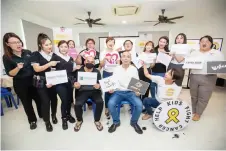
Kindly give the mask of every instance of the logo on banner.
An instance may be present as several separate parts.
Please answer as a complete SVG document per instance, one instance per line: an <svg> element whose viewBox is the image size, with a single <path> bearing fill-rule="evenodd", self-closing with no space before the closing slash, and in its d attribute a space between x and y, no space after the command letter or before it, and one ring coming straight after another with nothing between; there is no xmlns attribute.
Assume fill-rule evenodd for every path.
<svg viewBox="0 0 226 151"><path fill-rule="evenodd" d="M192 117L192 110L190 106L186 102L179 100L170 100L165 102L164 102L157 107L153 115L153 120L156 127L162 131L178 131L184 129L189 123Z"/></svg>
<svg viewBox="0 0 226 151"><path fill-rule="evenodd" d="M211 62L207 62L207 73L226 73L226 61L213 61Z"/></svg>

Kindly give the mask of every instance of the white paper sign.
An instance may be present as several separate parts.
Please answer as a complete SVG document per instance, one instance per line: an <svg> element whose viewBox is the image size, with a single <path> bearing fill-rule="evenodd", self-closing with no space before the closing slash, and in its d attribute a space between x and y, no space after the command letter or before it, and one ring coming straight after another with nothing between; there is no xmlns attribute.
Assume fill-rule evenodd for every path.
<svg viewBox="0 0 226 151"><path fill-rule="evenodd" d="M156 53L141 53L138 58L146 63L155 63L156 57L157 57Z"/></svg>
<svg viewBox="0 0 226 151"><path fill-rule="evenodd" d="M138 69L142 67L142 65L141 61L137 58L131 61L133 62L133 63L136 67Z"/></svg>
<svg viewBox="0 0 226 151"><path fill-rule="evenodd" d="M166 66L168 66L172 59L172 57L167 54L160 52L159 51L156 61L157 64L159 62L165 65Z"/></svg>
<svg viewBox="0 0 226 151"><path fill-rule="evenodd" d="M175 44L171 46L171 50L170 53L172 54L185 55L189 54L191 50L191 46L187 44Z"/></svg>
<svg viewBox="0 0 226 151"><path fill-rule="evenodd" d="M118 64L106 64L105 67L107 69L114 70L114 68L118 66Z"/></svg>
<svg viewBox="0 0 226 151"><path fill-rule="evenodd" d="M110 77L102 79L103 80L99 80L99 82L101 86L102 91L104 92L108 92L108 91L117 89L119 87L119 83L118 80L117 80L111 76Z"/></svg>
<svg viewBox="0 0 226 151"><path fill-rule="evenodd" d="M68 82L68 79L66 70L59 70L61 71L57 71L45 72L46 80L47 82L45 83L55 85Z"/></svg>
<svg viewBox="0 0 226 151"><path fill-rule="evenodd" d="M81 85L95 85L97 82L97 73L91 72L78 72L78 81L80 84Z"/></svg>
<svg viewBox="0 0 226 151"><path fill-rule="evenodd" d="M183 69L203 69L204 63L204 61L199 59L200 58L195 57L197 58L191 57L187 57L189 58L185 58L185 62L183 66Z"/></svg>

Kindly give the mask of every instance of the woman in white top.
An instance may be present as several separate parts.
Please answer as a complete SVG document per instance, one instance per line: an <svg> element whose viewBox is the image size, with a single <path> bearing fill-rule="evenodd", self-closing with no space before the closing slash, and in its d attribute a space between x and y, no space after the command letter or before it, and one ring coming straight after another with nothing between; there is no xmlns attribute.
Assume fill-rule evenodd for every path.
<svg viewBox="0 0 226 151"><path fill-rule="evenodd" d="M103 68L103 78L106 78L112 76L114 69L115 66L120 64L120 57L118 51L114 50L115 40L113 37L109 37L106 39L106 43L107 49L103 51L100 55L100 65L99 69ZM105 99L104 97L105 103L105 114L107 117L108 118L110 117L109 114L108 106L107 105L111 95L110 93L106 92L105 95Z"/></svg>
<svg viewBox="0 0 226 151"><path fill-rule="evenodd" d="M225 60L223 55L220 51L213 49L212 48L213 44L213 40L212 37L207 35L207 36L202 37L200 40L200 50L195 51L191 52L190 57L197 57L201 60L199 61L203 61L203 68L201 69L193 69L191 70L190 81L190 91L192 103L192 107L193 113L194 114L193 118L194 122L199 120L209 101L215 85L216 83L217 75L215 74L207 74L207 62L210 61L221 61Z"/></svg>
<svg viewBox="0 0 226 151"><path fill-rule="evenodd" d="M143 52L138 56L143 55L149 55L151 53L155 53L154 50L154 42L150 41L148 41L145 45ZM143 67L139 68L138 71L140 80L142 80L146 82L151 83L150 78L149 80L146 76L145 78L144 71ZM146 64L148 72L149 72L150 75L151 73L151 69L154 65L154 63L147 63L143 60L145 64ZM146 95L141 96L142 102L143 100L143 99L149 96L149 95L150 85L145 94Z"/></svg>
<svg viewBox="0 0 226 151"><path fill-rule="evenodd" d="M179 86L181 86L183 81L184 76L184 72L185 73L183 68L182 67L184 63L185 58L182 56L173 54L172 56L172 60L170 64L169 65L168 70L169 70L173 68L177 68L181 69L179 70L181 73L181 79L180 79L174 82ZM175 44L187 44L187 38L185 34L183 33L181 33L177 35L175 39Z"/></svg>

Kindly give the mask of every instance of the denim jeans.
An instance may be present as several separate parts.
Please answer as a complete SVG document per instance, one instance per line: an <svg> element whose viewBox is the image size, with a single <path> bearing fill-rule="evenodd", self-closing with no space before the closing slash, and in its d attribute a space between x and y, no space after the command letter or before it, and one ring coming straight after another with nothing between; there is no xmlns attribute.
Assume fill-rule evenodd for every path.
<svg viewBox="0 0 226 151"><path fill-rule="evenodd" d="M134 108L131 119L130 123L133 124L137 123L139 118L142 111L142 102L138 96L132 91L115 91L112 95L108 103L108 107L111 115L112 115L113 123L116 124L120 123L120 118L118 113L117 110L116 106L122 102L123 101L127 101L131 103Z"/></svg>
<svg viewBox="0 0 226 151"><path fill-rule="evenodd" d="M151 84L150 88L151 86L150 91L152 99L153 98L157 98L155 96L157 88L157 84L155 82L151 82ZM152 72L152 75L164 77L165 75L165 73L158 73Z"/></svg>
<svg viewBox="0 0 226 151"><path fill-rule="evenodd" d="M161 104L155 99L157 98L152 98L148 97L150 98L145 98L143 102L143 104L148 114L151 115L153 114L152 108L156 108Z"/></svg>
<svg viewBox="0 0 226 151"><path fill-rule="evenodd" d="M105 108L108 108L108 103L111 96L111 93L105 92L104 98L105 104ZM103 71L103 78L106 78L112 76L113 73L109 72Z"/></svg>

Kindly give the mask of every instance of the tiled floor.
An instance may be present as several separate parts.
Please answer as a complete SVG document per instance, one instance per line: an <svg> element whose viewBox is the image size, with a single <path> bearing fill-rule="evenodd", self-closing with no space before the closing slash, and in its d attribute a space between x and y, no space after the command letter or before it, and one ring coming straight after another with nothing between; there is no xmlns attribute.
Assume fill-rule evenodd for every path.
<svg viewBox="0 0 226 151"><path fill-rule="evenodd" d="M73 124L69 124L69 129L65 131L62 131L60 117L60 107L58 110L58 117L59 123L54 125L54 131L51 133L47 133L43 122L40 118L38 121L38 129L31 131L29 128L25 114L21 105L18 110L4 108L5 115L1 119L1 149L29 149L27 150L36 149L62 149L85 150L105 150L109 149L120 150L134 150L165 149L177 150L188 149L226 149L226 106L226 88L217 88L213 94L210 102L202 118L199 122L192 122L183 131L171 133L172 132L161 132L152 124L152 120L146 121L139 120L140 125L148 129L141 135L136 134L133 129L129 124L130 115L127 108L125 106L121 111L121 125L114 134L109 134L107 131L108 128L107 121L103 115L102 118L102 122L104 125L104 130L100 133L93 124L93 113L87 110L84 114L84 122L80 131L76 133L73 130ZM182 90L181 98L190 102L189 90ZM176 139L171 137L175 134L179 134L180 137Z"/></svg>

